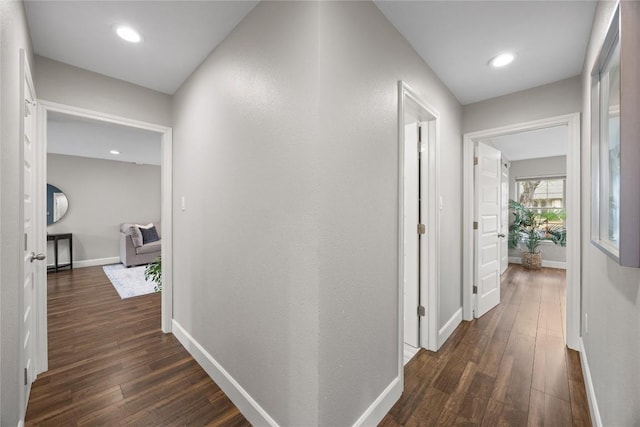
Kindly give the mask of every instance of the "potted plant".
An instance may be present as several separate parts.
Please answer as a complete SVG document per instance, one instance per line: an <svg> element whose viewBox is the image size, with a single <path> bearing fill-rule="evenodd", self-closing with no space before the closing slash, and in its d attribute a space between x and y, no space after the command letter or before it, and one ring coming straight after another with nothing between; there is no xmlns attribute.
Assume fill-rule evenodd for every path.
<svg viewBox="0 0 640 427"><path fill-rule="evenodd" d="M551 241L557 245L566 246L566 229L563 224L555 224L553 223L567 218L564 212L559 210L549 210L538 212L535 210L526 208L520 203L510 199L509 206L514 216L514 220L509 229L509 248L516 249L521 243L526 247L526 251L522 255L522 265L526 268L533 269L537 269L541 268L542 258L539 248L542 241Z"/></svg>
<svg viewBox="0 0 640 427"><path fill-rule="evenodd" d="M161 257L158 258L146 266L144 274L145 280L150 280L155 283L154 288L155 292L162 292L162 266Z"/></svg>

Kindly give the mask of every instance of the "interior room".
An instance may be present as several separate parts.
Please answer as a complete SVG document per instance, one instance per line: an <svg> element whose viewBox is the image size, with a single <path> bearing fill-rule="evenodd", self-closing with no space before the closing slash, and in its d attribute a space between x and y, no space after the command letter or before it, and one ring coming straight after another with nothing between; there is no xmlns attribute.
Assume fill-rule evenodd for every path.
<svg viewBox="0 0 640 427"><path fill-rule="evenodd" d="M0 2L0 345L0 425L250 425L289 426L452 425L572 425L623 426L640 424L640 209L636 184L640 179L637 114L640 109L640 2L624 1L205 1L85 2L14 0ZM56 127L95 125L95 120L108 127L126 126L155 136L153 160L128 157L130 147L105 143L94 158L86 150L106 129L55 147ZM149 274L162 291L121 299L104 267L121 263L125 273L148 264L160 247L161 265ZM534 160L512 154L502 138L563 127L567 152L532 141L525 146L545 153ZM509 250L509 197L521 203L520 211L565 210L547 218ZM536 242L542 255L521 248Z"/></svg>

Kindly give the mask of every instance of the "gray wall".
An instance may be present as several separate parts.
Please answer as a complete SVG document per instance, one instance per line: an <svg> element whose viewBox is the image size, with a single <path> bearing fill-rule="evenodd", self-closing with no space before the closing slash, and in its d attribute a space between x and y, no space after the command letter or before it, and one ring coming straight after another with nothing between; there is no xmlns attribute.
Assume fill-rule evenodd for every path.
<svg viewBox="0 0 640 427"><path fill-rule="evenodd" d="M39 99L87 109L161 125L171 126L171 96L136 85L82 69L43 57L35 56L34 75L34 81Z"/></svg>
<svg viewBox="0 0 640 427"><path fill-rule="evenodd" d="M509 170L509 190L510 194L509 198L516 200L517 195L516 178L540 176L566 175L566 156L553 157L515 161L512 162ZM566 262L566 247L559 246L549 242L542 242L541 246L542 258L547 261L562 262ZM520 257L522 249L509 249L509 256L514 257ZM513 217L513 215L510 215L510 223Z"/></svg>
<svg viewBox="0 0 640 427"><path fill-rule="evenodd" d="M320 423L329 426L351 425L394 378L397 371L396 341L397 337L397 219L398 190L397 126L397 80L404 80L441 114L440 184L445 206L441 214L440 245L440 315L438 331L461 306L461 107L455 98L376 7L371 2L323 2L321 8L320 138L316 144L321 157L320 192Z"/></svg>
<svg viewBox="0 0 640 427"><path fill-rule="evenodd" d="M397 239L397 80L404 79L441 112L443 189L442 242L441 287L442 318L448 320L461 305L460 249L461 106L371 2L341 3L267 2L260 3L176 93L174 100L174 207L186 196L187 211L174 210L174 317L281 425L351 425L396 376L398 360Z"/></svg>
<svg viewBox="0 0 640 427"><path fill-rule="evenodd" d="M621 267L590 243L590 209L591 203L590 176L590 73L606 33L606 27L613 14L614 2L601 2L597 8L583 73L582 88L583 99L582 142L582 221L582 281L583 339L602 421L604 426L623 426L640 425L640 269ZM584 314L588 314L588 334L584 328Z"/></svg>
<svg viewBox="0 0 640 427"><path fill-rule="evenodd" d="M572 78L480 102L463 106L463 132L465 133L493 128L512 124L579 112L582 107L581 81L579 75Z"/></svg>
<svg viewBox="0 0 640 427"><path fill-rule="evenodd" d="M54 154L47 154L47 181L63 190L69 200L69 210L62 220L47 227L47 233L73 233L74 262L119 256L119 225L123 222L157 222L160 218L160 167L152 165L137 165L133 163ZM158 150L160 150L160 141L158 136Z"/></svg>
<svg viewBox="0 0 640 427"><path fill-rule="evenodd" d="M19 356L20 341L19 332L22 308L15 302L20 301L20 284L23 280L22 264L23 248L21 213L23 209L23 188L15 183L19 183L23 172L19 149L22 143L19 126L21 106L20 89L22 78L20 71L20 48L26 51L29 62L33 66L31 43L22 2L14 1L0 1L0 108L1 112L0 133L0 181L2 188L0 196L0 251L2 255L0 261L0 426L17 426L19 419L19 383L21 376Z"/></svg>

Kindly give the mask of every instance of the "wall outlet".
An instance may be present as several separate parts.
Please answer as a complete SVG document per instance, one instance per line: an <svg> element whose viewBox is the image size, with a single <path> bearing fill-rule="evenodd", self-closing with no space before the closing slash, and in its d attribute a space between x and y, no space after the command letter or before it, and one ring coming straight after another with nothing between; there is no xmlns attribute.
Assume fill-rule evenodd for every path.
<svg viewBox="0 0 640 427"><path fill-rule="evenodd" d="M586 312L584 315L584 331L585 335L588 334L588 315Z"/></svg>

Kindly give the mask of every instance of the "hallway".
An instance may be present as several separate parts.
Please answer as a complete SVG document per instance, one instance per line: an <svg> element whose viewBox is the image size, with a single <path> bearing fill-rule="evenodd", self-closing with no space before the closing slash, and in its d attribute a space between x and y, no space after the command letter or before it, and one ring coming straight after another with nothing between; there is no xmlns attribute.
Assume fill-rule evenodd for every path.
<svg viewBox="0 0 640 427"><path fill-rule="evenodd" d="M27 412L26 425L199 425L245 426L249 424L233 404L174 338L160 331L160 302L158 293L121 300L99 266L49 274L49 370L34 383ZM382 426L415 425L449 425L464 423L492 426L505 425L591 426L578 352L564 349L564 306L565 274L562 270L545 269L535 274L512 264L502 278L502 303L482 318L461 324L438 353L421 350L405 368L405 393L382 422Z"/></svg>
<svg viewBox="0 0 640 427"><path fill-rule="evenodd" d="M153 294L121 300L100 266L48 273L49 371L39 376L32 388L26 418L26 426L133 425L206 425L245 426L249 425L233 404L172 335L160 331L160 294Z"/></svg>
<svg viewBox="0 0 640 427"><path fill-rule="evenodd" d="M448 425L519 426L590 426L591 422L579 354L564 347L564 324L566 279L564 270L543 269L539 272L528 271L518 265L511 264L501 279L501 304L481 318L461 324L438 353L422 350L405 367L405 386L403 395L382 422L382 426Z"/></svg>

